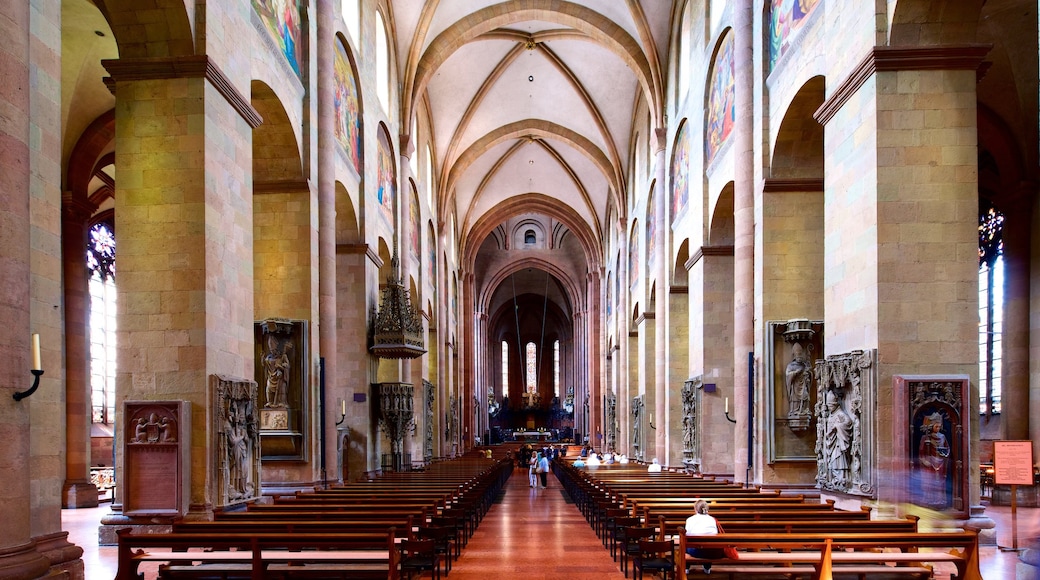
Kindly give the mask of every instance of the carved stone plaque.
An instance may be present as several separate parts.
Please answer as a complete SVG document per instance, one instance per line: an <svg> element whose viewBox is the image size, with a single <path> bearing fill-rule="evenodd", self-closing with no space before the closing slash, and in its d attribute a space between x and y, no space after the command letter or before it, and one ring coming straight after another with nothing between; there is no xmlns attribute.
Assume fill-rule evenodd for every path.
<svg viewBox="0 0 1040 580"><path fill-rule="evenodd" d="M190 403L183 401L128 401L124 403L123 418L124 471L122 481L123 511L126 516L147 516L154 515L175 516L187 513L190 485L190 449L187 443L190 433Z"/></svg>

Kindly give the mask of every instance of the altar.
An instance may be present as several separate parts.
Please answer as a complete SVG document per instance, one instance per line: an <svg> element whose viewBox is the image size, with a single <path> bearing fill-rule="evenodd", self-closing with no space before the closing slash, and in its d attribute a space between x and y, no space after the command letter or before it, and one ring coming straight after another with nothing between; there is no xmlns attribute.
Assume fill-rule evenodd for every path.
<svg viewBox="0 0 1040 580"><path fill-rule="evenodd" d="M556 439L556 434L555 430L537 431L524 431L518 430L513 432L513 439L516 441L532 442L543 441L547 442Z"/></svg>

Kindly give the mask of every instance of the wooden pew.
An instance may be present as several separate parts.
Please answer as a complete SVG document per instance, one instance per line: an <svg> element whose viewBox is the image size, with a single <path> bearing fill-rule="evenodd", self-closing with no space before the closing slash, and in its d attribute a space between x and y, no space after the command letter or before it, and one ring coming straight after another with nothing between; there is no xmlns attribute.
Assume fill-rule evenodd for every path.
<svg viewBox="0 0 1040 580"><path fill-rule="evenodd" d="M712 574L729 574L744 577L756 574L778 574L809 573L819 580L831 580L836 575L889 575L902 574L925 577L931 574L931 569L923 564L945 562L952 563L957 569L957 580L981 580L978 562L978 541L976 532L848 533L797 533L785 534L728 532L714 536L685 537L685 529L679 527L678 531L678 562L684 562L677 572L679 580L686 580L687 567L712 562ZM740 556L735 560L727 559L703 560L685 554L688 547L721 549L728 546L736 547ZM936 550L922 552L920 548Z"/></svg>
<svg viewBox="0 0 1040 580"><path fill-rule="evenodd" d="M232 534L177 533L157 534L132 534L129 528L118 530L118 565L116 580L138 580L140 576L137 570L140 563L146 561L168 562L160 568L160 577L179 578L199 578L214 577L255 580L314 577L321 568L323 578L341 574L356 578L382 578L398 580L400 556L395 544L395 534L392 529L376 540L327 533L310 534L257 533L248 535Z"/></svg>

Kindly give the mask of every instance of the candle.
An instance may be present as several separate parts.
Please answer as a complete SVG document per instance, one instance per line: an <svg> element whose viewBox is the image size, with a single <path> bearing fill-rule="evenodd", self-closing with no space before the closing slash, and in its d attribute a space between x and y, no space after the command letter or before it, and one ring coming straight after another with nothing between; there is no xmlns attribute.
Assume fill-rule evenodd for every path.
<svg viewBox="0 0 1040 580"><path fill-rule="evenodd" d="M345 400L346 399L341 399L341 415L345 416L346 409Z"/></svg>
<svg viewBox="0 0 1040 580"><path fill-rule="evenodd" d="M653 415L651 411L648 415L648 417L649 423L653 424Z"/></svg>
<svg viewBox="0 0 1040 580"><path fill-rule="evenodd" d="M40 339L39 334L34 333L32 336L32 370L42 370L40 346Z"/></svg>
<svg viewBox="0 0 1040 580"><path fill-rule="evenodd" d="M725 413L728 414L728 407L729 409L728 402L728 398L729 397L725 398Z"/></svg>

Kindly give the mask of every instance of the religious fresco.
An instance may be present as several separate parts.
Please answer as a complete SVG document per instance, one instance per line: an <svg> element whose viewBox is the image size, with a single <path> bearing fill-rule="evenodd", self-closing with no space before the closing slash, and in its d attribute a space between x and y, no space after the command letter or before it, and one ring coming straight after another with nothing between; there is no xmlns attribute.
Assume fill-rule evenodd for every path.
<svg viewBox="0 0 1040 580"><path fill-rule="evenodd" d="M670 171L670 180L672 191L670 214L672 224L676 223L680 215L684 213L688 199L689 189L688 179L689 169L689 141L687 128L689 124L683 121L675 140Z"/></svg>
<svg viewBox="0 0 1040 580"><path fill-rule="evenodd" d="M252 4L272 39L281 51L297 76L301 75L300 56L302 44L301 39L301 29L299 9L296 0L252 0Z"/></svg>
<svg viewBox="0 0 1040 580"><path fill-rule="evenodd" d="M385 129L379 132L377 158L378 165L376 199L380 212L392 230L395 224L396 174L392 148Z"/></svg>
<svg viewBox="0 0 1040 580"><path fill-rule="evenodd" d="M634 289L639 281L639 271L637 225L634 221L631 234L629 248L629 283L630 289Z"/></svg>
<svg viewBox="0 0 1040 580"><path fill-rule="evenodd" d="M819 3L819 0L770 0L769 23L769 59L768 70L772 71L777 62L790 46L793 38L804 23L806 18Z"/></svg>
<svg viewBox="0 0 1040 580"><path fill-rule="evenodd" d="M730 136L735 122L735 100L733 34L727 33L719 48L714 64L708 90L707 122L705 136L706 160L711 162Z"/></svg>
<svg viewBox="0 0 1040 580"><path fill-rule="evenodd" d="M646 215L646 226L645 230L646 248L647 277L649 277L654 270L656 262L656 234L656 206L654 202L654 197L652 194L649 199Z"/></svg>
<svg viewBox="0 0 1040 580"><path fill-rule="evenodd" d="M910 497L912 503L934 509L964 511L967 505L967 442L964 410L968 408L966 397L968 391L967 380L947 377L916 377L908 379L906 391L909 398L909 430L907 441L909 447Z"/></svg>
<svg viewBox="0 0 1040 580"><path fill-rule="evenodd" d="M613 279L616 275L616 272L613 272L609 275L606 290L606 317L608 321L612 320L613 312Z"/></svg>
<svg viewBox="0 0 1040 580"><path fill-rule="evenodd" d="M408 229L410 255L415 264L419 264L421 260L421 222L418 196L413 186L412 190L411 203L409 204Z"/></svg>
<svg viewBox="0 0 1040 580"><path fill-rule="evenodd" d="M360 174L361 168L361 120L356 77L352 66L342 43L337 41L334 62L335 86L334 104L336 120L334 127L336 140L341 150L350 161L355 171Z"/></svg>

